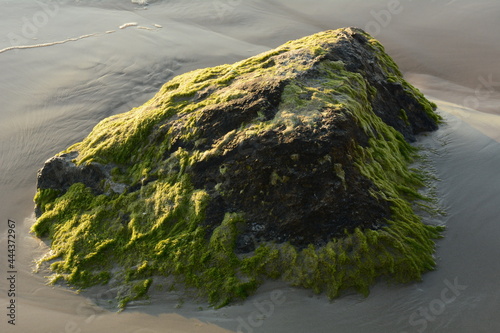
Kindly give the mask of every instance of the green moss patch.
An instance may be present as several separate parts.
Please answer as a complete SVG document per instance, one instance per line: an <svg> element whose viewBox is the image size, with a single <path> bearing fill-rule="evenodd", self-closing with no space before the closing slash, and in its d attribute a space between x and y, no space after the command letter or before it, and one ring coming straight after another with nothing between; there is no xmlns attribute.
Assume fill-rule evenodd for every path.
<svg viewBox="0 0 500 333"><path fill-rule="evenodd" d="M31 230L38 236L50 238L52 255L44 258L53 272L52 281L64 280L76 288L85 288L98 284L122 286L117 302L121 308L131 301L147 298L148 291L157 276L170 276L173 282L191 289L217 307L252 294L265 279L281 279L293 285L325 293L332 299L345 290L355 290L367 296L370 287L379 276L398 282L418 280L424 272L435 268L434 239L439 238L442 227L424 225L411 206L418 200L429 200L417 192L424 184L424 176L408 167L418 157L417 152L397 129L381 119L374 109L379 91L366 77L371 74L350 69L352 65L335 58L332 46L355 36L364 48L374 55L388 84L396 85L413 102L408 109L396 107L395 122L409 131L419 116L436 123L439 119L432 104L402 78L398 68L379 43L360 30L339 29L292 41L277 49L235 64L197 70L172 79L147 103L126 113L111 117L98 124L86 139L63 152L78 152L74 168L86 165L109 166L109 178L103 179L99 188L90 188L78 181L65 190L54 188L39 188L34 200L40 215ZM350 200L356 196L368 199L389 215L357 225L352 222L324 242L312 241L305 245L284 239L260 238L250 251L241 251L240 238L257 228L245 205L238 206L238 202L245 201L270 210L269 219L273 222L271 194L291 188L307 150L300 147L284 152L288 164L284 167L270 163L267 169L260 170L257 159L248 157L272 136L286 139L300 133L321 133L321 128L332 123L338 124L339 145L335 143L315 162L329 184L338 184L339 195ZM245 186L251 187L261 177L266 187L246 198L246 187L238 188L231 185L233 180L253 171L258 172ZM248 151L242 148L245 142L263 142ZM217 171L200 178L205 167ZM112 184L120 184L125 190L114 192Z"/></svg>

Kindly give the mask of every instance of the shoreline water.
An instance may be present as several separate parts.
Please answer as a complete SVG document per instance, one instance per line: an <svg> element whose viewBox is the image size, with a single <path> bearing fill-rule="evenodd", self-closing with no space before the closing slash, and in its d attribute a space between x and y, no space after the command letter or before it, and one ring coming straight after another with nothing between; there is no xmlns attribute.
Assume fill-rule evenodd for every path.
<svg viewBox="0 0 500 333"><path fill-rule="evenodd" d="M499 266L495 260L500 255L498 217L499 184L497 170L500 163L498 86L500 70L496 65L500 47L494 42L500 28L495 19L500 7L495 1L436 1L423 4L400 0L400 13L383 16L388 7L384 0L368 4L357 1L322 2L315 7L302 0L227 1L218 13L213 2L190 1L154 2L145 9L124 10L118 2L108 2L107 6L65 3L55 16L49 18L28 41L41 44L99 32L103 35L60 45L0 53L0 95L2 102L0 129L0 219L14 219L19 225L18 263L20 267L17 281L18 299L16 328L0 321L1 332L63 332L71 331L92 332L119 331L132 333L177 332L234 332L238 330L258 332L299 332L310 330L313 321L316 332L378 332L441 332L500 331L500 322L496 315L500 306ZM46 159L84 137L100 119L144 103L166 81L174 75L196 68L231 62L259 53L284 42L322 30L346 26L365 26L376 21L380 30L379 39L407 75L408 80L437 102L448 120L437 133L421 139L436 148L435 164L440 179L438 191L448 211L446 237L438 242L439 269L424 275L423 282L400 286L376 285L368 298L350 294L330 304L326 297L271 282L245 303L217 310L185 300L153 298L152 304L133 306L119 315L95 306L91 300L68 289L46 286L43 274L33 274L33 259L47 250L46 245L28 233L35 189L36 173ZM23 17L30 21L44 8L33 2L4 0L0 23L0 50L10 46L9 31L22 37ZM163 26L155 30L118 27L129 22L150 27L156 24ZM282 305L271 301L271 291L281 290L286 301ZM6 222L0 226L0 249L6 248ZM7 301L6 283L0 285L1 305ZM7 261L3 255L0 264L2 271Z"/></svg>

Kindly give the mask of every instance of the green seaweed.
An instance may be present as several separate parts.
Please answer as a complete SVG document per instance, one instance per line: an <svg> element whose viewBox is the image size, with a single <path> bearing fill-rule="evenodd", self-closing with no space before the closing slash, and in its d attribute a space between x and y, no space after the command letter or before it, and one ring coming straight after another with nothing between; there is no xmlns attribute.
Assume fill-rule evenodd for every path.
<svg viewBox="0 0 500 333"><path fill-rule="evenodd" d="M402 135L375 115L368 100L376 93L361 74L346 71L342 62L325 60L316 65L317 77L298 77L294 72L313 66L314 60L327 54L327 45L339 37L339 31L326 32L288 43L277 49L235 64L193 71L172 79L147 103L126 113L105 119L94 128L87 138L64 151L78 151L77 165L95 162L114 164L113 179L130 185L141 184L138 191L96 195L82 183L76 183L65 194L54 190L39 190L34 199L42 214L31 229L36 235L50 238L52 255L43 259L54 273L52 282L63 280L78 288L108 283L113 275L117 284L128 286L118 296L119 307L124 307L129 301L145 298L156 276L172 276L175 281L195 290L216 307L251 295L266 278L281 279L293 285L312 289L316 293L324 292L331 298L337 297L345 290L354 290L368 296L370 286L381 276L400 282L418 280L424 272L435 268L434 239L439 238L442 228L423 224L412 208L412 201L425 199L417 190L424 185L423 175L407 168L417 158L417 151L405 141ZM248 222L242 213L227 212L222 223L209 234L203 222L210 197L205 190L195 188L190 177L191 167L209 156L221 154L223 145L238 137L249 137L267 129L285 127L290 130L299 125L313 124L325 108L352 115L369 139L368 146L353 145L352 157L361 173L375 184L378 190L370 194L377 198L391 203L392 217L378 230L358 228L319 247L311 246L301 249L289 244L262 243L254 252L238 256L234 251L238 231ZM229 133L210 149L205 151L180 149L170 152L176 139L198 143L203 142L196 127L199 111L210 105L222 105L232 99L243 97L241 91L232 91L230 86L250 81L265 85L279 74L291 79L285 87L276 117L266 121L260 115L255 121ZM404 81L396 65L378 42L367 35L387 75L404 86L421 104L433 120L439 121L433 106L420 92ZM304 52L311 63L279 63L279 56L287 52ZM343 166L336 163L332 171L346 184ZM272 185L287 181L274 171L269 179ZM221 166L220 174L227 172L226 166ZM291 155L295 162L301 156Z"/></svg>

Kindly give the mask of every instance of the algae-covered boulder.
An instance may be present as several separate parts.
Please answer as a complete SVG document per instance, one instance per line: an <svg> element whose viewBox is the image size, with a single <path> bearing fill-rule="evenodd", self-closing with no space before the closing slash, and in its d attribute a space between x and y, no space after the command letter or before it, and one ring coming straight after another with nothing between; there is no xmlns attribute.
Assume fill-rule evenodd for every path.
<svg viewBox="0 0 500 333"><path fill-rule="evenodd" d="M193 71L172 79L147 103L126 113L113 116L100 122L86 138L47 162L38 175L38 191L35 197L37 220L32 229L39 236L51 239L52 256L45 258L54 274L53 281L61 279L78 288L107 283L116 290L121 306L134 299L147 297L148 287L167 275L171 284L185 286L217 305L250 295L266 278L279 279L335 297L343 290L351 288L367 295L370 286L379 275L401 282L419 279L422 273L434 268L434 239L439 236L439 227L425 225L413 210L412 202L425 199L416 190L423 185L422 175L408 168L417 152L409 143L418 133L436 129L438 120L433 104L404 80L396 65L377 41L358 28L347 28L324 32L284 44L278 48L237 63Z"/></svg>

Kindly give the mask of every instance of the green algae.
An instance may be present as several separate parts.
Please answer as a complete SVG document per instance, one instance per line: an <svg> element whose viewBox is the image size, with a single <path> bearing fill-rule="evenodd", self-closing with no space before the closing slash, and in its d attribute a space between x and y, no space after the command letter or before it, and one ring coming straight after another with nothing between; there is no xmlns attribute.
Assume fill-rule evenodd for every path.
<svg viewBox="0 0 500 333"><path fill-rule="evenodd" d="M424 185L423 175L407 168L417 156L417 151L405 141L402 135L375 115L368 100L376 93L361 74L347 71L341 61L324 60L317 64L317 60L327 54L327 46L341 34L335 30L290 42L277 49L235 64L198 70L176 77L164 86L155 97L145 104L126 113L111 117L98 124L87 138L65 151L78 151L77 164L108 163L114 166L112 172L113 180L129 185L141 184L137 191L113 192L97 195L80 183L74 184L64 195L55 190L39 189L34 200L42 213L32 228L36 235L51 239L52 256L44 258L54 273L52 281L64 280L77 288L109 283L114 278L115 284L128 286L118 296L119 307L125 307L128 302L145 298L156 276L172 276L176 283L197 290L197 295L206 298L217 307L252 294L266 278L281 279L293 285L311 289L318 293L324 292L331 298L337 297L345 290L354 290L368 296L370 286L381 276L399 282L418 280L424 272L435 268L434 239L439 238L442 228L423 224L412 208L412 201L425 199L417 190ZM353 143L352 158L360 172L379 188L370 194L379 200L390 201L392 215L383 227L376 229L354 229L320 247L299 248L290 244L263 243L254 252L242 255L235 253L236 240L241 228L250 222L239 212L227 212L222 223L209 233L203 223L210 196L205 190L194 187L190 172L192 166L208 157L222 154L225 145L240 137L248 137L284 125L289 132L299 125L314 125L326 108L352 116L369 139L367 147ZM273 118L265 121L260 113L252 122L230 132L209 149L200 151L204 139L195 124L206 106L221 105L244 96L244 86L248 81L265 86L277 76L288 78L277 113ZM390 79L401 83L407 92L418 100L432 119L438 121L433 105L403 79L396 65L379 43L370 37L370 43ZM313 78L297 77L296 72L313 67L319 73ZM332 171L347 187L343 165L335 164ZM180 147L171 152L176 140L196 143L191 151ZM300 63L279 58L289 52L301 53ZM274 171L269 181L273 186L287 180ZM221 166L220 174L227 172L226 166ZM299 155L291 155L294 161L299 159ZM401 117L408 119L403 109Z"/></svg>

